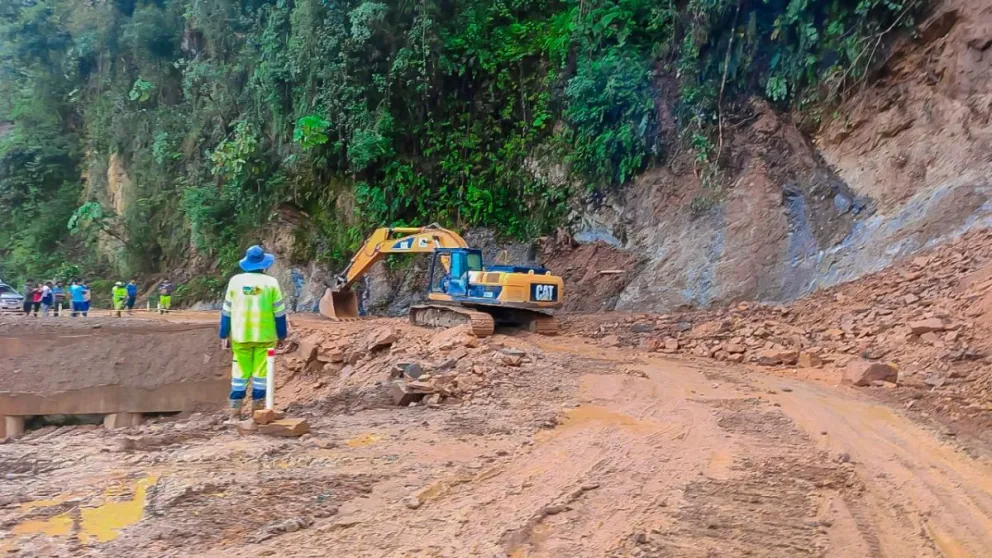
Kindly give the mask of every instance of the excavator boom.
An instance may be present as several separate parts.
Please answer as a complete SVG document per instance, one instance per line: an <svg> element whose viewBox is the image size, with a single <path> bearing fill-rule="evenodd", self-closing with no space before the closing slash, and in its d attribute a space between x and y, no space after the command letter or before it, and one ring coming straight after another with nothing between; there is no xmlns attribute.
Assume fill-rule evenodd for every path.
<svg viewBox="0 0 992 558"><path fill-rule="evenodd" d="M356 294L348 289L377 262L388 254L411 253L432 253L439 248L465 248L469 245L460 235L437 224L424 227L377 228L365 241L352 258L346 268L334 278L334 284L327 289L319 304L320 313L331 319L350 319L359 317L358 301Z"/></svg>

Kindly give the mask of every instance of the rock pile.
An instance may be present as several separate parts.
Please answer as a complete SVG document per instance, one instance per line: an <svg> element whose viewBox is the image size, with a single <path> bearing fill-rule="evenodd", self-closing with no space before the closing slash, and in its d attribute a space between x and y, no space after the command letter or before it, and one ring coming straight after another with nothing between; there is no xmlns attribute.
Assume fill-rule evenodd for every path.
<svg viewBox="0 0 992 558"><path fill-rule="evenodd" d="M607 323L587 317L565 318L564 332L579 332L598 339L604 346L635 346L660 353L683 354L770 367L823 368L825 373L836 371L836 376L859 386L897 383L941 396L945 410L956 409L970 416L992 413L992 372L992 286L992 230L974 231L929 253L903 261L874 275L821 291L787 305L741 303L725 309L662 315L625 315Z"/></svg>
<svg viewBox="0 0 992 558"><path fill-rule="evenodd" d="M480 339L473 335L469 326L460 326L443 330L416 329L403 331L391 325L377 325L371 330L334 333L324 328L299 331L297 339L288 347L284 361L289 374L295 380L312 381L311 389L358 392L358 397L350 396L352 400L364 398L378 404L438 406L448 399L469 400L480 390L487 391L500 383L502 377L533 366L536 356L519 349L504 347L498 339L492 337Z"/></svg>

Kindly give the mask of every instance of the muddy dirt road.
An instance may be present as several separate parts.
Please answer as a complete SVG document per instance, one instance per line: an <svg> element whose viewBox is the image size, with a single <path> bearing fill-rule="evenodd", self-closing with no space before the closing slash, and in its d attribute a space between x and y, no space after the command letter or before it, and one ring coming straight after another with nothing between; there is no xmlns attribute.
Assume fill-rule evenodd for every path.
<svg viewBox="0 0 992 558"><path fill-rule="evenodd" d="M485 368L473 393L432 406L394 407L376 395L382 386L346 384L359 374L385 365L385 356L365 356L351 370L287 373L279 383L282 402L311 422L311 435L290 440L243 434L222 423L221 413L153 419L140 427L117 431L87 426L46 427L0 448L0 550L16 556L592 556L987 556L992 544L992 467L983 452L914 422L867 391L808 382L729 364L675 360L630 349L605 348L579 336L543 337L519 334L495 336L467 351L472 373ZM400 338L393 350L405 358L439 334L392 320L331 324L302 319L293 324L336 338L388 324ZM509 348L525 357L519 366L482 365Z"/></svg>

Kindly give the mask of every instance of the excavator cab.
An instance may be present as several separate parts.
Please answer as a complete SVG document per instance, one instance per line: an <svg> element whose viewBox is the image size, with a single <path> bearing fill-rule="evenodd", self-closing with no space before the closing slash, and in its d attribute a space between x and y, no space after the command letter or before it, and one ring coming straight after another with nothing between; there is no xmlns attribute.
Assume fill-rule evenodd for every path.
<svg viewBox="0 0 992 558"><path fill-rule="evenodd" d="M453 299L468 296L470 287L470 271L483 271L482 254L480 250L461 248L450 249L440 248L434 252L429 271L430 283L429 294L439 294L445 297L449 296Z"/></svg>

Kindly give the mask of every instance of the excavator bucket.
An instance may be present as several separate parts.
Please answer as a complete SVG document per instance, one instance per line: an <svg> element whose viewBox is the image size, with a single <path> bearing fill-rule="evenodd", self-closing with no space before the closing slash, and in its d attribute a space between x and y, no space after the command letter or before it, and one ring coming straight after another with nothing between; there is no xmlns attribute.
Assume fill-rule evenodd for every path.
<svg viewBox="0 0 992 558"><path fill-rule="evenodd" d="M322 315L330 319L357 319L359 316L358 299L356 293L351 291L334 291L328 288L319 303L319 310Z"/></svg>

